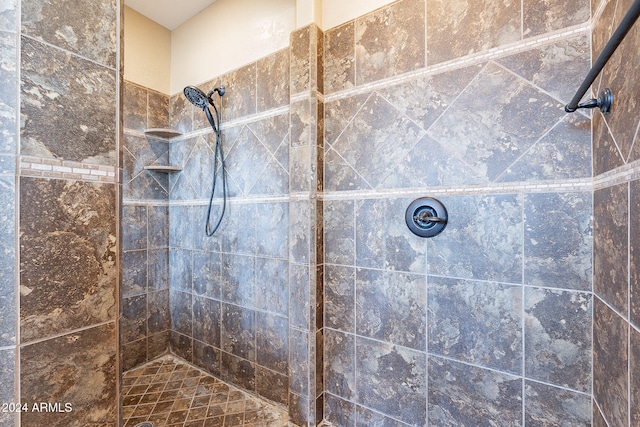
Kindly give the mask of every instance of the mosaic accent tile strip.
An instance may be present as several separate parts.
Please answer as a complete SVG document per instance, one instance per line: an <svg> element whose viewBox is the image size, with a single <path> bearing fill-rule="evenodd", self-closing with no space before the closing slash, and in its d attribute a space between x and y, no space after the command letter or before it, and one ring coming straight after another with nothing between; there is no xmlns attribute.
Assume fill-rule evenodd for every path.
<svg viewBox="0 0 640 427"><path fill-rule="evenodd" d="M123 374L123 427L133 427L143 422L152 422L155 427L229 427L234 426L257 427L295 427L289 420L285 409L242 391L215 378L171 355L160 358Z"/></svg>
<svg viewBox="0 0 640 427"><path fill-rule="evenodd" d="M50 158L44 158L28 156L20 156L20 175L24 176L65 179L87 181L92 181L108 183L116 183L116 168L110 166L81 163Z"/></svg>

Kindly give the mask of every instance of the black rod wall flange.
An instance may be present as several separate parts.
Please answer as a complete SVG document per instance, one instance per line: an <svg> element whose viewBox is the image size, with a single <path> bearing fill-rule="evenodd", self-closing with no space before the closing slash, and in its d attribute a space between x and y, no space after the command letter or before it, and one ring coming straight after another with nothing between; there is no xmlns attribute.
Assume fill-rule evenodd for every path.
<svg viewBox="0 0 640 427"><path fill-rule="evenodd" d="M578 109L584 108L586 109L599 108L602 113L606 113L610 112L613 102L613 96L612 92L610 88L604 88L601 92L599 97L590 100L584 103L578 104L575 108L571 109L569 105L565 106L565 111L569 113L575 112Z"/></svg>
<svg viewBox="0 0 640 427"><path fill-rule="evenodd" d="M592 106L592 103L600 99L593 99L583 104L578 105L580 101L586 93L622 41L640 16L640 0L635 0L627 13L623 18L620 24L605 46L573 98L565 107L565 111L569 113L574 112L579 108L593 108L598 107L604 112L611 111L612 95L609 96L609 106L607 111L603 111L601 106L597 104ZM607 99L601 100L601 105L606 105Z"/></svg>

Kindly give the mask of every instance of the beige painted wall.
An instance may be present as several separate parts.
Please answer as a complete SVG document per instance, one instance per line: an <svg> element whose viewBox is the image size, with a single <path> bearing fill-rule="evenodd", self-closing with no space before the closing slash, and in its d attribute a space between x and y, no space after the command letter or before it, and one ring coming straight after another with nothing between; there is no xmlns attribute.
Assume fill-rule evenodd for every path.
<svg viewBox="0 0 640 427"><path fill-rule="evenodd" d="M376 9L391 3L396 0L322 0L322 27L324 30L329 29L365 14Z"/></svg>
<svg viewBox="0 0 640 427"><path fill-rule="evenodd" d="M207 81L216 76L237 68L288 46L290 34L296 27L296 0L217 0L216 2L188 21L173 30L171 46L171 95L179 92L187 85L196 85Z"/></svg>
<svg viewBox="0 0 640 427"><path fill-rule="evenodd" d="M170 94L171 52L171 32L167 29L142 15L129 7L125 7L124 14L124 79L166 94Z"/></svg>

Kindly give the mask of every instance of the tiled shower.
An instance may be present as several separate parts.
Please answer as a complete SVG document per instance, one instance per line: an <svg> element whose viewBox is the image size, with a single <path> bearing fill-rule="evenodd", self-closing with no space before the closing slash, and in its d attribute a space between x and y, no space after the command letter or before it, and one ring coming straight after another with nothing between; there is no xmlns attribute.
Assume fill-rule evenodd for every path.
<svg viewBox="0 0 640 427"><path fill-rule="evenodd" d="M230 198L221 231L212 238L203 237L214 141L205 118L178 94L162 94L121 79L119 47L120 5L114 2L21 1L0 1L0 124L1 260L0 401L74 402L72 413L0 413L0 426L117 425L118 374L170 352L232 384L288 407L290 418L297 425L315 425L323 418L337 426L557 426L634 426L640 424L640 309L637 270L639 190L636 99L640 90L636 77L640 26L633 29L593 89L612 87L616 98L612 114L562 111L632 0L488 0L478 1L402 0L325 31L313 25L292 32L290 47L198 85L206 91L223 84L228 90L222 101L222 137L227 158ZM403 220L408 203L421 196L437 197L449 211L449 224L441 235L427 240L411 235ZM171 140L143 134L146 128L170 127L183 133ZM171 174L145 170L148 165L175 165L183 170Z"/></svg>

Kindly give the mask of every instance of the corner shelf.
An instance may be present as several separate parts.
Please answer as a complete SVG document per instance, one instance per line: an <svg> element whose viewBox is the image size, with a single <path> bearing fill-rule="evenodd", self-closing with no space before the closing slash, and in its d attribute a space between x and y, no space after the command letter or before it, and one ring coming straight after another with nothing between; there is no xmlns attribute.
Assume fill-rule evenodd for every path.
<svg viewBox="0 0 640 427"><path fill-rule="evenodd" d="M182 135L182 132L173 129L165 128L151 128L144 131L145 135L147 135L169 139L177 137Z"/></svg>
<svg viewBox="0 0 640 427"><path fill-rule="evenodd" d="M149 165L144 167L145 170L162 173L173 173L182 171L182 168L177 166L154 165L153 165Z"/></svg>

